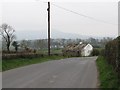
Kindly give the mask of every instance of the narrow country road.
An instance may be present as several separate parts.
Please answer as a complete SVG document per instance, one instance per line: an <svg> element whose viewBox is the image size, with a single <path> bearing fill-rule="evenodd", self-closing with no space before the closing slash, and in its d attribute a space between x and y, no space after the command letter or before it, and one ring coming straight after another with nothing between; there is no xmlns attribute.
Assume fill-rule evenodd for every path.
<svg viewBox="0 0 120 90"><path fill-rule="evenodd" d="M97 70L95 60L98 58L96 57L80 57L76 58L69 58L61 60L55 60L42 63L38 64L35 64L19 68L10 70L3 72L2 77L3 81L3 88L96 88L97 86L97 81L98 83L97 76Z"/></svg>

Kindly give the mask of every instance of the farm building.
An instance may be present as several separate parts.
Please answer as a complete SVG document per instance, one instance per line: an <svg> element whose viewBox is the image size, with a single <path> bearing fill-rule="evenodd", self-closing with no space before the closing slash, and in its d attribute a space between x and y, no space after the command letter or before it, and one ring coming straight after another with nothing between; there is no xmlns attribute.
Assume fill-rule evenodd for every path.
<svg viewBox="0 0 120 90"><path fill-rule="evenodd" d="M62 51L63 53L63 55L68 56L90 56L93 50L93 46L90 44L85 44L81 42L78 44L70 44L66 46L65 47Z"/></svg>

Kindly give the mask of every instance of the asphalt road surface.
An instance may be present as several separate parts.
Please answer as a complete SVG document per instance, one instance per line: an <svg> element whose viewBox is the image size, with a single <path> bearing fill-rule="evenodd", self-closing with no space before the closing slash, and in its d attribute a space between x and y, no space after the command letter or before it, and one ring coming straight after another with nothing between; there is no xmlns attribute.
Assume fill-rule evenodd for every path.
<svg viewBox="0 0 120 90"><path fill-rule="evenodd" d="M42 63L38 64L35 64L19 68L10 70L3 72L2 76L3 88L96 88L97 86L97 81L98 83L97 76L97 70L95 60L98 58L96 57L79 57L77 58L69 58L61 60L55 60Z"/></svg>

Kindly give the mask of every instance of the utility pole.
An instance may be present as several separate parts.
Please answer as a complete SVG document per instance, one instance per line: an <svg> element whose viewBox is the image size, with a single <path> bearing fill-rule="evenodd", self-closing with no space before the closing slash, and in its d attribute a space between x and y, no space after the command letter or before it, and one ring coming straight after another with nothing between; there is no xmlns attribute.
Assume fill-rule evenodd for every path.
<svg viewBox="0 0 120 90"><path fill-rule="evenodd" d="M47 8L48 14L48 54L50 57L50 2L48 2L48 10Z"/></svg>

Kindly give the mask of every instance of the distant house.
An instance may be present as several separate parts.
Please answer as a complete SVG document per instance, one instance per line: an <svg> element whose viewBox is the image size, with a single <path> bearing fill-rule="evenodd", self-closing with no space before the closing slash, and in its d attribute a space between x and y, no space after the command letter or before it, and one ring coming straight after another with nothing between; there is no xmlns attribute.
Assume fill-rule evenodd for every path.
<svg viewBox="0 0 120 90"><path fill-rule="evenodd" d="M62 51L63 51L63 55L72 56L90 56L93 50L93 46L90 44L84 44L81 42L78 44L70 44L66 46L65 47Z"/></svg>
<svg viewBox="0 0 120 90"><path fill-rule="evenodd" d="M91 44L87 44L81 51L81 55L84 56L90 56L93 50L93 48Z"/></svg>

